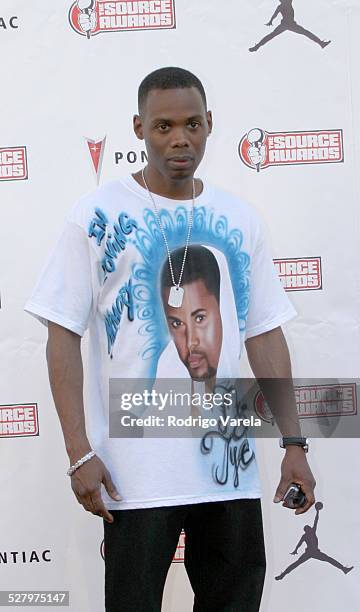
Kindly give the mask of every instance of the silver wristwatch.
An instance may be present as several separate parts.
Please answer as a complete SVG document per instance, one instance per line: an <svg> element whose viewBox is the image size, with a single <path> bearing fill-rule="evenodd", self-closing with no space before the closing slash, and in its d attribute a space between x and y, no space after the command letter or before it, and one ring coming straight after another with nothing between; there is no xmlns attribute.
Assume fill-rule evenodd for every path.
<svg viewBox="0 0 360 612"><path fill-rule="evenodd" d="M309 442L310 442L308 438L300 437L283 437L279 439L279 444L281 448L285 448L286 446L291 445L301 446L305 452L306 453L308 452L309 448Z"/></svg>

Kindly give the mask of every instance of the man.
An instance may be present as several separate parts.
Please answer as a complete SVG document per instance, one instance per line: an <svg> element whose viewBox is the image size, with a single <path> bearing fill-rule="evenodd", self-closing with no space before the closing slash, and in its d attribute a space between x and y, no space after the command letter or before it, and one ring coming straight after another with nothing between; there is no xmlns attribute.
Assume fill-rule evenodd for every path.
<svg viewBox="0 0 360 612"><path fill-rule="evenodd" d="M266 36L258 43L249 49L250 52L256 52L261 47L277 36L286 31L291 31L305 36L322 47L323 48L329 45L331 41L324 41L308 30L297 24L295 17L294 9L292 5L292 0L280 0L280 4L276 9L270 20L266 25L268 26L272 26L274 21L280 13L282 16L282 20L279 26L276 27L272 33Z"/></svg>
<svg viewBox="0 0 360 612"><path fill-rule="evenodd" d="M181 307L177 308L169 306L168 301L172 281L167 260L163 267L161 277L162 300L170 332L181 360L184 364L193 380L214 382L218 365L222 343L222 324L220 310L220 271L215 257L211 251L200 245L191 245L187 250L186 265L182 279L182 285L186 287L185 298ZM175 275L179 275L185 249L180 248L171 253Z"/></svg>
<svg viewBox="0 0 360 612"><path fill-rule="evenodd" d="M182 528L186 532L185 566L195 595L194 612L238 610L259 611L265 572L265 558L259 480L256 461L251 461L239 480L212 478L204 464L210 457L201 452L197 438L155 440L110 438L108 428L108 390L111 377L154 378L160 356L168 341L168 329L162 313L159 272L167 255L172 281L168 299L169 306L181 309L189 288L182 284L182 274L186 266L186 248L194 244L209 244L223 253L229 269L231 288L220 295L225 321L235 300L238 326L232 337L241 337L236 356L246 342L249 361L257 379L291 379L291 364L281 325L295 314L275 271L256 212L233 195L192 177L203 157L212 125L212 113L208 111L205 90L196 75L179 68L163 68L148 75L139 86L139 112L134 117L134 130L139 139L145 140L149 163L143 171L108 184L80 200L68 214L63 231L25 309L48 326L47 356L50 382L71 465L71 486L78 501L86 510L104 518L105 542L105 603L107 612L160 612L164 583ZM266 396L285 439L284 458L281 465L281 478L274 501L281 501L291 481L299 483L307 497L307 504L295 514L306 512L314 502L314 481L300 437L292 444L287 437L299 437L300 431L293 388L289 383L275 402L272 384L264 386ZM88 396L84 415L81 339L89 328ZM176 277L170 252L179 247L185 247L181 273ZM239 370L237 358L228 363L225 373Z"/></svg>

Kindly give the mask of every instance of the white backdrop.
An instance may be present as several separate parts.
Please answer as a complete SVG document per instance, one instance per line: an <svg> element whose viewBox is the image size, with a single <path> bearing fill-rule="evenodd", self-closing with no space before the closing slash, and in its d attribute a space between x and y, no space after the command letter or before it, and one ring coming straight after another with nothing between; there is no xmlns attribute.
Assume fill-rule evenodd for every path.
<svg viewBox="0 0 360 612"><path fill-rule="evenodd" d="M70 590L70 611L97 612L103 611L104 566L100 550L103 535L101 519L85 512L76 501L65 473L69 463L48 382L45 357L46 331L22 309L68 210L79 196L94 189L98 178L101 183L140 169L142 145L131 132L138 84L147 73L161 66L176 65L192 70L203 81L214 116L214 131L209 141L207 155L197 174L253 203L267 223L274 256L278 260L321 258L322 288L299 290L289 294L300 315L285 328L291 352L294 377L357 378L360 353L359 218L359 73L356 60L359 55L360 6L357 0L293 0L297 22L332 44L323 49L303 35L285 31L254 54L247 50L272 29L264 27L278 5L274 0L175 1L176 28L91 33L90 38L75 31L69 21L70 0L53 3L2 0L0 10L1 80L0 109L1 286L0 490L1 494L0 589ZM320 549L346 566L355 566L348 576L328 563L311 559L278 582L273 579L298 557L289 556L303 533L303 526L314 524L315 508L300 517L272 503L280 472L282 453L275 440L257 441L263 486L263 507L268 566L261 612L310 611L355 612L360 606L358 553L360 549L358 511L359 444L355 430L353 439L313 440L309 457L317 482L316 496L323 504L317 531ZM238 156L239 141L253 128L283 133L343 130L344 162L277 166L251 169ZM172 564L165 587L163 612L183 612L192 609L192 593L182 562ZM36 405L28 421L37 412L38 430L14 430L8 419L23 405ZM96 174L85 137L98 143L106 137L102 161ZM121 18L134 2L97 2L99 15L116 7ZM70 12L78 30L76 7ZM24 146L29 170L24 172ZM245 360L242 375L250 373ZM164 24L171 24L172 17L164 16ZM151 18L141 17L145 27ZM131 16L128 25L139 23ZM172 2L162 3L167 11ZM9 150L20 146L19 154Z"/></svg>

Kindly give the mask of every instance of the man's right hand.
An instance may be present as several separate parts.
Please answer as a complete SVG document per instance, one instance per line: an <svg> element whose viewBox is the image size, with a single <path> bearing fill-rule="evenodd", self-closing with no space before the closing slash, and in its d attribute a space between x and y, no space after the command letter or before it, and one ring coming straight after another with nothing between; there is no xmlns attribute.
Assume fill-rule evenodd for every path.
<svg viewBox="0 0 360 612"><path fill-rule="evenodd" d="M71 477L71 487L78 501L87 511L100 516L105 520L110 523L114 521L113 517L104 505L101 495L101 483L103 483L108 494L117 501L122 500L117 491L110 474L106 467L99 457L95 455L74 471Z"/></svg>

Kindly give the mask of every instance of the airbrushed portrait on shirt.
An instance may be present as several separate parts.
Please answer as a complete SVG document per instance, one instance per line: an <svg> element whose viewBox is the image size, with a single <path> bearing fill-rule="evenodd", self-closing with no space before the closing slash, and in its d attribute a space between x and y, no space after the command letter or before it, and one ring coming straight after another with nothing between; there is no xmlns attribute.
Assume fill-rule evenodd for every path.
<svg viewBox="0 0 360 612"><path fill-rule="evenodd" d="M144 389L161 394L165 402L160 411L157 404L131 406L131 416L188 417L189 411L194 416L217 418L226 411L231 417L234 410L227 401L225 410L222 399L228 389L223 387L224 377L232 379L239 376L239 363L240 333L229 265L224 253L212 246L191 243L188 247L183 267L185 246L170 250L173 276L166 253L158 267L155 291L158 297L157 309L161 315L157 324L161 326L160 336L165 339L162 350L157 361L155 377L150 379L136 379L135 390L141 393ZM117 424L115 415L112 427L112 436L163 436L194 435L190 427L161 430L158 426L146 427L146 431L140 433L134 426L132 431ZM114 402L124 387L129 392L129 380L115 379L112 383ZM179 280L183 265L180 287L183 291L177 305L173 305L174 279ZM203 437L201 426L194 427L197 437ZM194 404L194 396L201 396ZM217 402L212 401L217 393Z"/></svg>
<svg viewBox="0 0 360 612"><path fill-rule="evenodd" d="M162 302L170 334L176 348L179 358L187 369L191 378L196 381L204 381L216 377L223 337L223 329L220 308L220 272L218 263L213 253L207 248L201 245L189 245L182 276L181 287L184 291L180 307L169 305L169 298L173 282L168 259L164 262L161 272L160 281ZM171 259L175 279L179 278L184 256L184 248L179 248L171 252Z"/></svg>
<svg viewBox="0 0 360 612"><path fill-rule="evenodd" d="M180 285L183 290L180 306L171 305L172 301L171 293L174 289L173 279L179 280L184 257L184 247L175 249L170 253L173 270L172 276L168 259L164 260L159 273L159 287L162 305L170 340L158 363L157 379L170 376L180 377L183 382L183 391L188 390L185 379L191 379L193 392L199 392L208 397L217 394L219 398L226 393L225 380L238 378L240 335L236 308L229 267L226 256L216 248L199 244L193 244L188 247ZM231 414L235 408L228 405L225 410L221 402L204 410L200 408L193 414L212 417L224 413Z"/></svg>

